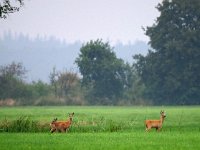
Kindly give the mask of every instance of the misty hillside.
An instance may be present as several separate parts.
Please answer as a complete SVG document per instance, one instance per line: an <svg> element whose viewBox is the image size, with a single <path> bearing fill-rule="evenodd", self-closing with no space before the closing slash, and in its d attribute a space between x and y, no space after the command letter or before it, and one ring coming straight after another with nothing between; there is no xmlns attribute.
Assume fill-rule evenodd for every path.
<svg viewBox="0 0 200 150"><path fill-rule="evenodd" d="M14 61L17 62L22 62L25 67L28 71L27 76L27 81L39 80L40 79L45 82L49 82L49 75L54 66L58 70L65 70L63 69L72 70L78 73L78 69L74 62L78 56L80 48L82 44L81 42L69 43L64 42L66 41L61 41L53 37L48 38L44 38L38 37L32 40L29 36L21 35L23 34L13 36L10 32L6 34L0 41L0 66L2 65L9 64ZM145 55L149 47L145 42L139 41L137 43L124 45L119 43L114 46L114 50L118 58L122 58L125 61L132 63L132 56L139 53Z"/></svg>

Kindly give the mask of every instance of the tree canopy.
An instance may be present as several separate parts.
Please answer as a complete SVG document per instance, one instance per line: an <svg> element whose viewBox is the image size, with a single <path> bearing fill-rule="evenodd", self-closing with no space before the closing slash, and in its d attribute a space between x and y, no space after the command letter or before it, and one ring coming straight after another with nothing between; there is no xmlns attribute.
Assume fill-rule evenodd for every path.
<svg viewBox="0 0 200 150"><path fill-rule="evenodd" d="M200 59L200 8L200 0L165 0L156 7L160 11L160 15L153 26L146 28L146 35L150 37L150 44L153 49L154 50L150 50L147 56L138 55L134 57L137 61L135 65L140 76L146 87L145 94L146 97L152 100L157 104L200 104Z"/></svg>
<svg viewBox="0 0 200 150"><path fill-rule="evenodd" d="M27 71L26 70L23 66L22 63L16 63L14 62L10 64L5 66L0 66L0 99L11 98L17 98L23 95L26 95L24 94L25 90L26 90L22 81L24 76Z"/></svg>
<svg viewBox="0 0 200 150"><path fill-rule="evenodd" d="M102 104L110 103L108 101L112 101L111 103L115 103L118 98L120 97L123 92L123 90L127 85L126 79L127 75L126 71L128 66L124 63L122 59L118 59L112 49L108 43L103 43L102 40L98 40L94 41L91 41L82 46L80 50L80 54L78 58L77 57L76 62L83 77L82 82L83 84L88 86L92 89L90 95L94 95L92 99L96 101L98 104L98 97Z"/></svg>

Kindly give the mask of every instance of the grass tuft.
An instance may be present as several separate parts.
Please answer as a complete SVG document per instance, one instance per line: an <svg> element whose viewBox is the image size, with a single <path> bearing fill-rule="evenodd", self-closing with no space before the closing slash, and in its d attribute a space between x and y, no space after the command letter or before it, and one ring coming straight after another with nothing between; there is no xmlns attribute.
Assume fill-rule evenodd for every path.
<svg viewBox="0 0 200 150"><path fill-rule="evenodd" d="M12 121L9 121L6 117L0 124L0 129L1 129L0 131L3 132L46 132L47 130L47 129L46 125L44 125L38 122L39 121L34 121L29 118L30 117L25 116L21 116L17 119ZM49 128L48 129L49 131Z"/></svg>

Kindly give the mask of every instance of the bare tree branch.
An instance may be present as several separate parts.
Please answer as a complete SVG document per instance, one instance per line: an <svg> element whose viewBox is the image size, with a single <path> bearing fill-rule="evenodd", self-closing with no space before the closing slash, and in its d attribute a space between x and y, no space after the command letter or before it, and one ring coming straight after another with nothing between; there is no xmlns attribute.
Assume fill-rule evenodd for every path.
<svg viewBox="0 0 200 150"><path fill-rule="evenodd" d="M14 13L18 11L19 11L20 7L22 7L24 5L23 1L25 0L16 0L19 4L19 6L15 6L11 5L11 4L10 0L3 0L2 4L1 2L0 5L0 18L6 19L9 14Z"/></svg>

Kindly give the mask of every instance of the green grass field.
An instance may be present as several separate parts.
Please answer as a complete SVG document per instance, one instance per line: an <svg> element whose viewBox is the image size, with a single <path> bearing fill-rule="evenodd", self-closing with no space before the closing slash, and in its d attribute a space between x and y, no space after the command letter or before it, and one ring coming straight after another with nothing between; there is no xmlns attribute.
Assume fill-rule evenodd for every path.
<svg viewBox="0 0 200 150"><path fill-rule="evenodd" d="M1 149L77 149L147 149L145 150L158 149L162 150L175 149L177 150L182 149L193 149L195 150L200 149L200 106L176 107L164 107L166 106L158 107L98 107L74 106L66 107L0 107L0 141ZM67 116L69 112L75 112L73 124L68 133L57 133L49 134L49 124L55 116L60 120L66 120ZM162 130L158 133L153 129L149 132L145 132L144 119L159 119L159 114L161 109L166 111L167 116L164 122ZM16 127L20 119L18 119L23 117L28 126L21 123L24 126L13 129L13 123ZM37 126L30 126L30 122L35 122ZM30 128L26 131L20 128ZM6 123L7 128L4 127ZM42 129L36 129L34 128L41 128Z"/></svg>

